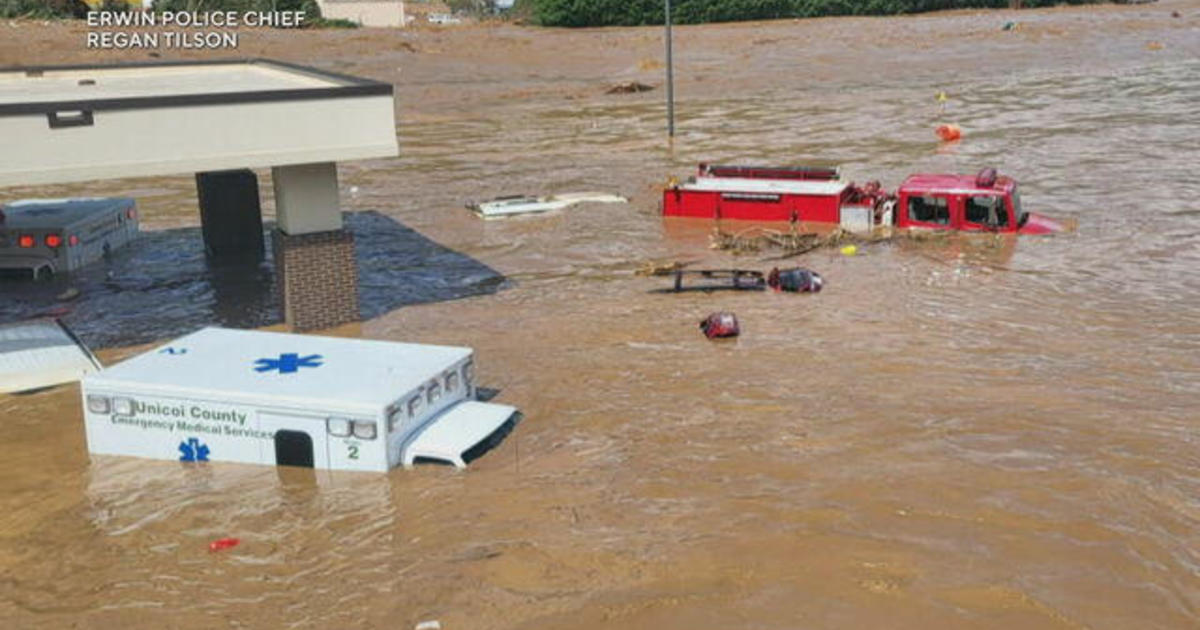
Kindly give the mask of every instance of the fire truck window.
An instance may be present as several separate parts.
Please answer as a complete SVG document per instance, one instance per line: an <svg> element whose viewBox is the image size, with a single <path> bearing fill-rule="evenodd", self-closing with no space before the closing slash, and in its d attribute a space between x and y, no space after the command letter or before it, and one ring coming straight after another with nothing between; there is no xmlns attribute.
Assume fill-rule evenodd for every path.
<svg viewBox="0 0 1200 630"><path fill-rule="evenodd" d="M986 195L988 196L976 196L968 197L966 201L965 216L967 222L999 227L1007 226L1008 222L1007 210L1004 206L1003 199L996 196Z"/></svg>
<svg viewBox="0 0 1200 630"><path fill-rule="evenodd" d="M920 222L948 225L950 221L948 202L947 198L928 196L910 197L908 201L909 205L909 216L912 220Z"/></svg>

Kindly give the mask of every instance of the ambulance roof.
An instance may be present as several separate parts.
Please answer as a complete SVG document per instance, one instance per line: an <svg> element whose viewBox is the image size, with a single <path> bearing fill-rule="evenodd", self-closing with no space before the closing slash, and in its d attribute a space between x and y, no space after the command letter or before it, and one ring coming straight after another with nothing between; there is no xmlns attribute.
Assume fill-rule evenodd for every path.
<svg viewBox="0 0 1200 630"><path fill-rule="evenodd" d="M134 200L127 198L71 198L69 199L31 199L12 202L0 206L4 218L0 222L0 228L61 228L93 216L134 206Z"/></svg>
<svg viewBox="0 0 1200 630"><path fill-rule="evenodd" d="M147 393L256 404L303 405L317 410L354 409L371 414L432 379L472 353L471 348L415 344L207 327L85 378L85 386L106 388L114 393L127 389Z"/></svg>

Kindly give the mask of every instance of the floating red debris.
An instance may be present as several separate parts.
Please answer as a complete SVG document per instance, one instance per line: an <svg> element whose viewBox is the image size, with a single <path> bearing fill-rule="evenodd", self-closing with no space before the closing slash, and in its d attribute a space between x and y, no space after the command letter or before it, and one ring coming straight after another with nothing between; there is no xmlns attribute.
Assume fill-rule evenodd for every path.
<svg viewBox="0 0 1200 630"><path fill-rule="evenodd" d="M704 320L700 323L700 327L709 339L738 336L740 332L740 327L734 314L727 312L719 312L711 314Z"/></svg>
<svg viewBox="0 0 1200 630"><path fill-rule="evenodd" d="M234 538L222 538L209 543L209 552L215 552L231 548L236 546L240 543L240 539Z"/></svg>

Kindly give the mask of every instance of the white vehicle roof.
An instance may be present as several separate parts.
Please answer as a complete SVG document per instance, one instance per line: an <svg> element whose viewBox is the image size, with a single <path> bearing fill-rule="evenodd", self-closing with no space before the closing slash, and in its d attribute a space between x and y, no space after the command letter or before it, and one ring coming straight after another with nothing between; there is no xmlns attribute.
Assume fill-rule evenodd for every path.
<svg viewBox="0 0 1200 630"><path fill-rule="evenodd" d="M840 180L829 181L744 178L710 177L699 177L693 182L688 182L680 185L680 189L687 190L733 193L790 194L824 196L840 195L848 186L848 182Z"/></svg>
<svg viewBox="0 0 1200 630"><path fill-rule="evenodd" d="M100 364L87 348L82 345L62 324L52 319L41 319L0 326L0 393L20 392L78 380L86 374L100 369Z"/></svg>
<svg viewBox="0 0 1200 630"><path fill-rule="evenodd" d="M522 196L498 198L491 201L474 204L467 206L485 218L550 211L585 202L606 203L621 203L629 201L624 197L610 194L594 192L582 192L580 193L565 193L556 195L539 197L531 196Z"/></svg>
<svg viewBox="0 0 1200 630"><path fill-rule="evenodd" d="M315 411L337 409L373 414L473 354L470 348L403 343L218 328L206 328L85 378L85 386L119 391L133 389L140 392L192 397L200 399L311 408Z"/></svg>
<svg viewBox="0 0 1200 630"><path fill-rule="evenodd" d="M98 215L134 207L135 203L132 198L65 198L63 199L29 199L16 201L0 206L0 211L5 217L0 224L0 229L39 228L61 228Z"/></svg>

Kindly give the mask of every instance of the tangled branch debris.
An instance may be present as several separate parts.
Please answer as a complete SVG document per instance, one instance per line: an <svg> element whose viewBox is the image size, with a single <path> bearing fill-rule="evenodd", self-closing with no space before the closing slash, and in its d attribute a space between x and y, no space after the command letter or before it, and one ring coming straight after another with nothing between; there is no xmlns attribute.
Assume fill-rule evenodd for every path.
<svg viewBox="0 0 1200 630"><path fill-rule="evenodd" d="M666 276L674 274L677 271L686 268L686 263L676 261L668 262L661 262L649 261L642 264L634 273L639 276Z"/></svg>
<svg viewBox="0 0 1200 630"><path fill-rule="evenodd" d="M710 236L710 249L727 251L734 255L746 255L775 250L782 250L782 254L767 260L781 260L801 255L822 248L837 248L847 245L869 244L899 240L920 241L935 241L950 238L951 231L917 231L913 230L877 231L870 234L857 234L838 228L827 234L820 234L795 230L781 231L756 226L732 234L715 227ZM679 261L652 260L644 262L633 272L639 276L673 276L679 271L685 271L694 261L683 262Z"/></svg>
<svg viewBox="0 0 1200 630"><path fill-rule="evenodd" d="M716 227L710 236L710 249L728 251L736 255L757 253L766 250L783 250L782 259L801 255L820 248L841 246L851 244L870 244L902 238L917 240L928 240L936 238L946 238L944 233L930 233L911 231L905 231L889 234L877 232L867 235L853 233L839 228L827 234L820 234L795 230L781 231L758 227L754 227L734 233L725 232Z"/></svg>

